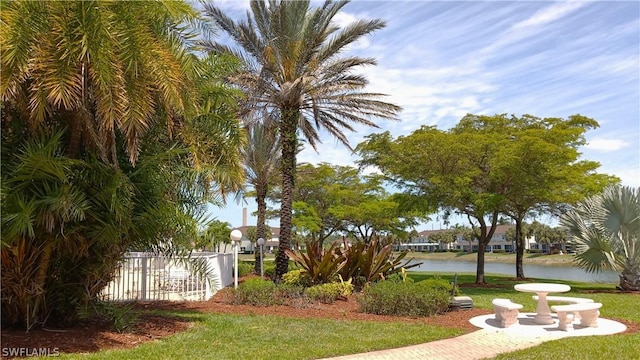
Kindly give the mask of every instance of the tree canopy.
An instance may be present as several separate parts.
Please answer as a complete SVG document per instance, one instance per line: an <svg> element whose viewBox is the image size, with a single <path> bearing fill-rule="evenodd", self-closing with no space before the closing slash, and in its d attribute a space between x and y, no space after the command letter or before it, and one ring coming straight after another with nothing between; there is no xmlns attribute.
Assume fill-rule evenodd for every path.
<svg viewBox="0 0 640 360"><path fill-rule="evenodd" d="M381 175L363 175L357 168L323 163L316 166L312 164L300 164L296 172L296 187L294 191L294 207L293 220L296 232L305 236L307 240L323 243L328 238L339 235L348 236L368 244L374 237L406 237L409 230L416 225L422 217L416 212L404 210L396 194L389 194L384 187ZM278 198L280 194L276 191L270 196Z"/></svg>
<svg viewBox="0 0 640 360"><path fill-rule="evenodd" d="M423 127L406 136L393 139L388 132L371 135L355 149L361 155L360 166L376 165L388 179L405 193L422 200L422 206L438 206L467 216L479 242L478 262L476 282L484 283L484 249L492 237L501 214L508 215L516 221L516 228L531 211L543 212L558 209L602 188L616 178L596 173L599 163L579 159L579 146L584 144L584 133L598 124L593 120L577 114L566 119L556 118L539 118L527 115L521 117L502 115L485 116L468 114L451 130L445 131L432 127ZM520 259L523 250L521 230L517 242ZM524 276L519 265L517 275Z"/></svg>

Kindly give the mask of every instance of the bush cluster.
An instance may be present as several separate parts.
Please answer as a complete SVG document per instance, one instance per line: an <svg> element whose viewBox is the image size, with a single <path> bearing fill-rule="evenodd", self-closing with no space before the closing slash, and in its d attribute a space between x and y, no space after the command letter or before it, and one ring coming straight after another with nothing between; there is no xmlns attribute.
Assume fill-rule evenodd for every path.
<svg viewBox="0 0 640 360"><path fill-rule="evenodd" d="M429 316L444 312L448 307L451 295L452 285L445 280L437 279L430 279L415 283L410 278L403 281L382 281L374 283L364 289L363 293L358 299L361 311L367 313L388 315L409 316Z"/></svg>
<svg viewBox="0 0 640 360"><path fill-rule="evenodd" d="M282 277L282 283L287 285L298 286L306 287L311 286L311 280L309 276L304 269L297 269L296 270L292 270L286 273Z"/></svg>
<svg viewBox="0 0 640 360"><path fill-rule="evenodd" d="M250 262L242 261L238 263L238 276L241 277L251 274L253 271L254 267L252 262Z"/></svg>
<svg viewBox="0 0 640 360"><path fill-rule="evenodd" d="M329 283L312 286L305 289L304 294L308 299L315 301L319 301L323 303L332 303L339 299L344 299L353 293L353 285L349 282L337 282L335 283Z"/></svg>
<svg viewBox="0 0 640 360"><path fill-rule="evenodd" d="M257 278L253 279L250 279L240 284L233 292L233 304L247 304L257 306L267 306L279 304L276 286L272 281Z"/></svg>
<svg viewBox="0 0 640 360"><path fill-rule="evenodd" d="M322 284L309 287L309 280L303 272L295 270L283 277L283 282L278 285L271 281L258 278L250 279L240 284L237 289L233 290L231 301L235 304L247 304L257 306L267 306L285 303L289 303L291 299L295 299L315 301L326 303L332 303L339 299L344 299L353 293L353 287L351 282L341 282Z"/></svg>

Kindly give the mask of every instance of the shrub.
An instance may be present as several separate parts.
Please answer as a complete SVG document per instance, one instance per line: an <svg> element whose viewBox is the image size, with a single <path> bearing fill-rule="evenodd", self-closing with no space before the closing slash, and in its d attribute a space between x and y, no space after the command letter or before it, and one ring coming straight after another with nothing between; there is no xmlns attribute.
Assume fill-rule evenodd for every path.
<svg viewBox="0 0 640 360"><path fill-rule="evenodd" d="M286 255L308 274L311 284L329 283L336 280L338 274L345 264L345 259L343 255L337 251L339 247L337 242L332 243L328 249L324 249L321 245L319 241L310 241L305 243L305 251L303 251L285 249Z"/></svg>
<svg viewBox="0 0 640 360"><path fill-rule="evenodd" d="M282 283L284 284L305 287L311 286L311 280L306 271L300 269L292 270L284 274L282 278Z"/></svg>
<svg viewBox="0 0 640 360"><path fill-rule="evenodd" d="M271 261L267 263L263 263L263 270L265 277L272 278L276 277L275 276L275 262Z"/></svg>
<svg viewBox="0 0 640 360"><path fill-rule="evenodd" d="M82 321L89 321L104 320L108 321L115 330L120 333L128 331L138 323L139 318L139 314L136 310L133 302L118 303L101 301L94 301L89 304L84 305L79 307L78 312L78 318Z"/></svg>
<svg viewBox="0 0 640 360"><path fill-rule="evenodd" d="M352 294L353 290L353 285L349 282L338 282L334 283L329 283L317 285L307 288L304 293L308 298L315 301L319 301L323 303L332 303L339 299L343 299Z"/></svg>
<svg viewBox="0 0 640 360"><path fill-rule="evenodd" d="M445 280L438 277L439 276L434 276L436 277L430 279L426 279L417 283L419 286L423 286L432 287L436 289L441 290L448 293L450 295L453 289L453 284Z"/></svg>
<svg viewBox="0 0 640 360"><path fill-rule="evenodd" d="M390 315L409 316L428 316L444 312L448 307L451 294L451 285L445 281L436 279L414 283L410 281L403 282L397 281L383 281L375 283L365 288L362 294L358 299L361 311L366 313Z"/></svg>
<svg viewBox="0 0 640 360"><path fill-rule="evenodd" d="M275 305L279 303L276 294L276 285L271 281L258 278L250 279L242 283L233 291L234 297L233 302L236 304L247 304L257 306L264 306Z"/></svg>
<svg viewBox="0 0 640 360"><path fill-rule="evenodd" d="M301 285L293 284L288 284L282 283L277 285L277 294L279 298L293 299L302 298L304 294L306 287Z"/></svg>
<svg viewBox="0 0 640 360"><path fill-rule="evenodd" d="M252 273L254 269L254 266L252 262L251 263L244 261L242 261L238 263L238 276L241 277L248 275Z"/></svg>
<svg viewBox="0 0 640 360"><path fill-rule="evenodd" d="M392 252L392 243L386 243L380 239L375 239L368 243L358 242L351 244L344 242L344 250L337 249L337 253L345 259L344 264L340 272L341 277L354 279L355 285L360 286L380 279L384 279L390 275L412 267L418 266L421 263L409 264L412 260L406 261L402 261L408 253L407 249L396 255Z"/></svg>

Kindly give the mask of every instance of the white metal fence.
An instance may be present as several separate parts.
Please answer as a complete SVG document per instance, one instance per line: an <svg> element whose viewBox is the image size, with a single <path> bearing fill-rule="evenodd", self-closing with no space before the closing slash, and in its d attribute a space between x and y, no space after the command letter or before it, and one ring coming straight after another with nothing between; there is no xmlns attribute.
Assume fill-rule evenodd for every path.
<svg viewBox="0 0 640 360"><path fill-rule="evenodd" d="M191 300L198 301L210 299L217 291L233 283L233 254L209 253L193 253L190 260L180 260L143 252L132 252L126 254L122 265L113 280L102 292L103 299L113 301L128 301L139 300L143 301L160 300ZM207 276L202 276L202 271L199 272L194 264L198 264L207 270Z"/></svg>

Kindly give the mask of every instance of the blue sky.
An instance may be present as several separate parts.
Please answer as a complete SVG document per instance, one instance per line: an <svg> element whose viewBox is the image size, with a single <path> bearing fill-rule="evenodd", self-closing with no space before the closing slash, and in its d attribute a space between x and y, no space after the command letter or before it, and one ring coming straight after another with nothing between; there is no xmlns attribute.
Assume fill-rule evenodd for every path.
<svg viewBox="0 0 640 360"><path fill-rule="evenodd" d="M378 66L362 69L370 81L369 91L389 94L388 100L403 107L399 122L379 122L381 129L361 127L349 135L350 144L355 147L367 134L389 130L394 136L408 134L423 125L435 125L443 130L452 127L466 114L529 114L540 117L567 117L574 114L588 116L599 122L600 127L587 133L588 144L582 148L582 158L601 162L600 172L617 175L624 185L640 187L640 1L373 1L355 0L345 6L334 20L343 26L356 19L380 18L387 21L387 27L351 46L350 53L377 58ZM317 152L307 148L300 155L297 161L315 163L326 162L338 165L351 165L356 157L325 133ZM225 208L210 208L210 216L229 222L233 227L242 225L242 207L248 207L250 213L256 210L254 199L248 198L246 204L231 203ZM243 18L249 2L245 0L215 1L232 18ZM428 223L418 230L440 228L440 223ZM255 225L255 218L249 217L249 225Z"/></svg>

